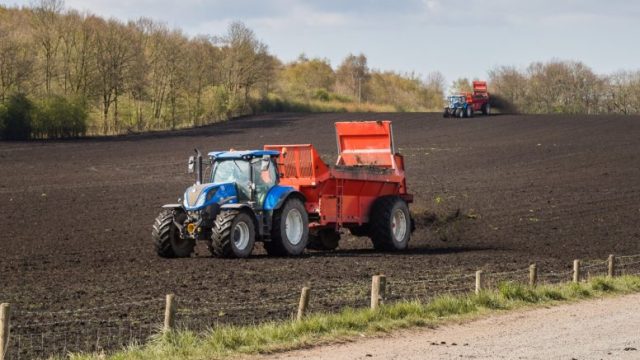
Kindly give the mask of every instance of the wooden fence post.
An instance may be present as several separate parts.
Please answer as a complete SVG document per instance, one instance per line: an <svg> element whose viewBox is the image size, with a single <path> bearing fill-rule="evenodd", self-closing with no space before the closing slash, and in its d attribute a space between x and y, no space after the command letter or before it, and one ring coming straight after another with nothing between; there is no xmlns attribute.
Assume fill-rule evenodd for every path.
<svg viewBox="0 0 640 360"><path fill-rule="evenodd" d="M10 305L7 303L2 303L0 306L0 360L5 360L8 350L8 346L10 325Z"/></svg>
<svg viewBox="0 0 640 360"><path fill-rule="evenodd" d="M483 290L483 272L482 270L478 270L477 272L476 270L475 289L475 293L478 294Z"/></svg>
<svg viewBox="0 0 640 360"><path fill-rule="evenodd" d="M534 287L537 285L537 266L534 262L534 264L531 264L529 268L529 286Z"/></svg>
<svg viewBox="0 0 640 360"><path fill-rule="evenodd" d="M303 318L305 316L309 301L310 289L309 287L303 287L302 289L297 315L297 321L301 321Z"/></svg>
<svg viewBox="0 0 640 360"><path fill-rule="evenodd" d="M167 333L174 329L175 323L175 312L176 312L174 299L175 299L174 293L166 295L166 299L164 319L164 324L163 333Z"/></svg>
<svg viewBox="0 0 640 360"><path fill-rule="evenodd" d="M581 275L580 272L580 260L577 259L573 261L573 281L574 283L578 283L580 280Z"/></svg>
<svg viewBox="0 0 640 360"><path fill-rule="evenodd" d="M386 283L386 279L385 275L375 275L372 277L371 298L371 309L377 309L380 304L384 302L385 294Z"/></svg>
<svg viewBox="0 0 640 360"><path fill-rule="evenodd" d="M609 278L613 278L615 275L615 257L612 253L608 258L608 276Z"/></svg>

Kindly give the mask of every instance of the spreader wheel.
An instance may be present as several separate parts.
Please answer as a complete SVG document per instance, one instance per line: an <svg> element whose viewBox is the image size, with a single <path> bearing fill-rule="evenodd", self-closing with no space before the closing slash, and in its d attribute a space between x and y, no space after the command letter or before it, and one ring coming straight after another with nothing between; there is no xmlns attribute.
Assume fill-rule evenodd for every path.
<svg viewBox="0 0 640 360"><path fill-rule="evenodd" d="M485 115L487 116L491 114L491 107L490 103L487 103L483 106L482 111L483 115Z"/></svg>
<svg viewBox="0 0 640 360"><path fill-rule="evenodd" d="M307 248L314 250L334 250L338 247L340 238L340 234L332 228L320 230L316 235L309 235L309 243Z"/></svg>
<svg viewBox="0 0 640 360"><path fill-rule="evenodd" d="M404 200L395 196L388 196L377 199L372 207L370 219L370 235L374 248L378 250L395 251L407 249L412 227L412 223L408 207Z"/></svg>
<svg viewBox="0 0 640 360"><path fill-rule="evenodd" d="M181 223L185 221L187 216L183 211L177 210L163 210L157 217L152 228L152 237L157 254L162 257L167 258L189 257L193 251L195 244L195 240L191 239L182 239L176 223Z"/></svg>

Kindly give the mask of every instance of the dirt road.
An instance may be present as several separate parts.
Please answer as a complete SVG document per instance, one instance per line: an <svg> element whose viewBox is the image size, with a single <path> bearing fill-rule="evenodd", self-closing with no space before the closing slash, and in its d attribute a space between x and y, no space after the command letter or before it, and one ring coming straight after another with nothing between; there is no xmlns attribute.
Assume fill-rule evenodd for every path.
<svg viewBox="0 0 640 360"><path fill-rule="evenodd" d="M446 326L434 329L401 332L388 337L367 339L347 344L327 346L259 358L264 360L305 359L330 359L335 360L358 359L581 359L640 359L640 314L637 310L640 305L640 294L621 297L595 300L548 308L544 308L497 315L466 324Z"/></svg>

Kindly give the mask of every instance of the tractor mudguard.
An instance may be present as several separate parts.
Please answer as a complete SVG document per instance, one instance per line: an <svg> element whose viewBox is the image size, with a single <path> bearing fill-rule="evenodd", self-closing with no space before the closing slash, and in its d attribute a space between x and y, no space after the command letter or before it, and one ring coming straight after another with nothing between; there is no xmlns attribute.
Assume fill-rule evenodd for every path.
<svg viewBox="0 0 640 360"><path fill-rule="evenodd" d="M293 195L298 196L304 201L305 198L303 194L295 190L293 187L276 185L270 189L264 201L263 208L265 210L274 210L280 208L289 197Z"/></svg>
<svg viewBox="0 0 640 360"><path fill-rule="evenodd" d="M164 209L182 209L184 210L183 206L180 204L166 204L161 207Z"/></svg>
<svg viewBox="0 0 640 360"><path fill-rule="evenodd" d="M223 205L222 206L221 204L220 209L236 209L234 210L246 209L251 210L252 214L253 212L253 211L251 207L248 204L244 203L228 203Z"/></svg>

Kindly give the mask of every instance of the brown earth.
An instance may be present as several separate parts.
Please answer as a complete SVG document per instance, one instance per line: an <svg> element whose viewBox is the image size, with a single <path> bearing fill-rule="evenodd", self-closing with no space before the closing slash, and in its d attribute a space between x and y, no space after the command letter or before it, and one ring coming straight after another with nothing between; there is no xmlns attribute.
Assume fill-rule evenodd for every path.
<svg viewBox="0 0 640 360"><path fill-rule="evenodd" d="M499 272L523 268L536 261L541 271L568 272L572 258L601 259L610 254L640 254L640 117L602 116L499 116L447 120L436 114L281 114L250 117L199 129L113 138L47 142L0 142L0 300L14 304L14 334L24 341L21 346L46 354L52 350L40 338L45 338L57 351L112 346L147 335L161 319L163 294L175 292L181 304L180 318L195 327L216 322L242 323L288 317L300 286L309 283L318 291L314 310L366 304L366 287L372 273L385 273L391 281L439 278L450 273L465 274L480 268ZM409 188L416 198L412 207L418 227L406 253L374 253L368 239L345 236L336 252L309 252L301 258L271 258L258 248L253 257L242 260L222 260L209 257L205 247L198 247L198 255L188 259L164 260L155 255L150 238L150 227L162 204L175 202L192 180L186 173L186 158L195 146L203 150L259 148L266 143L313 143L327 161L335 161L336 149L333 121L363 119L393 119L396 145L405 156Z"/></svg>

